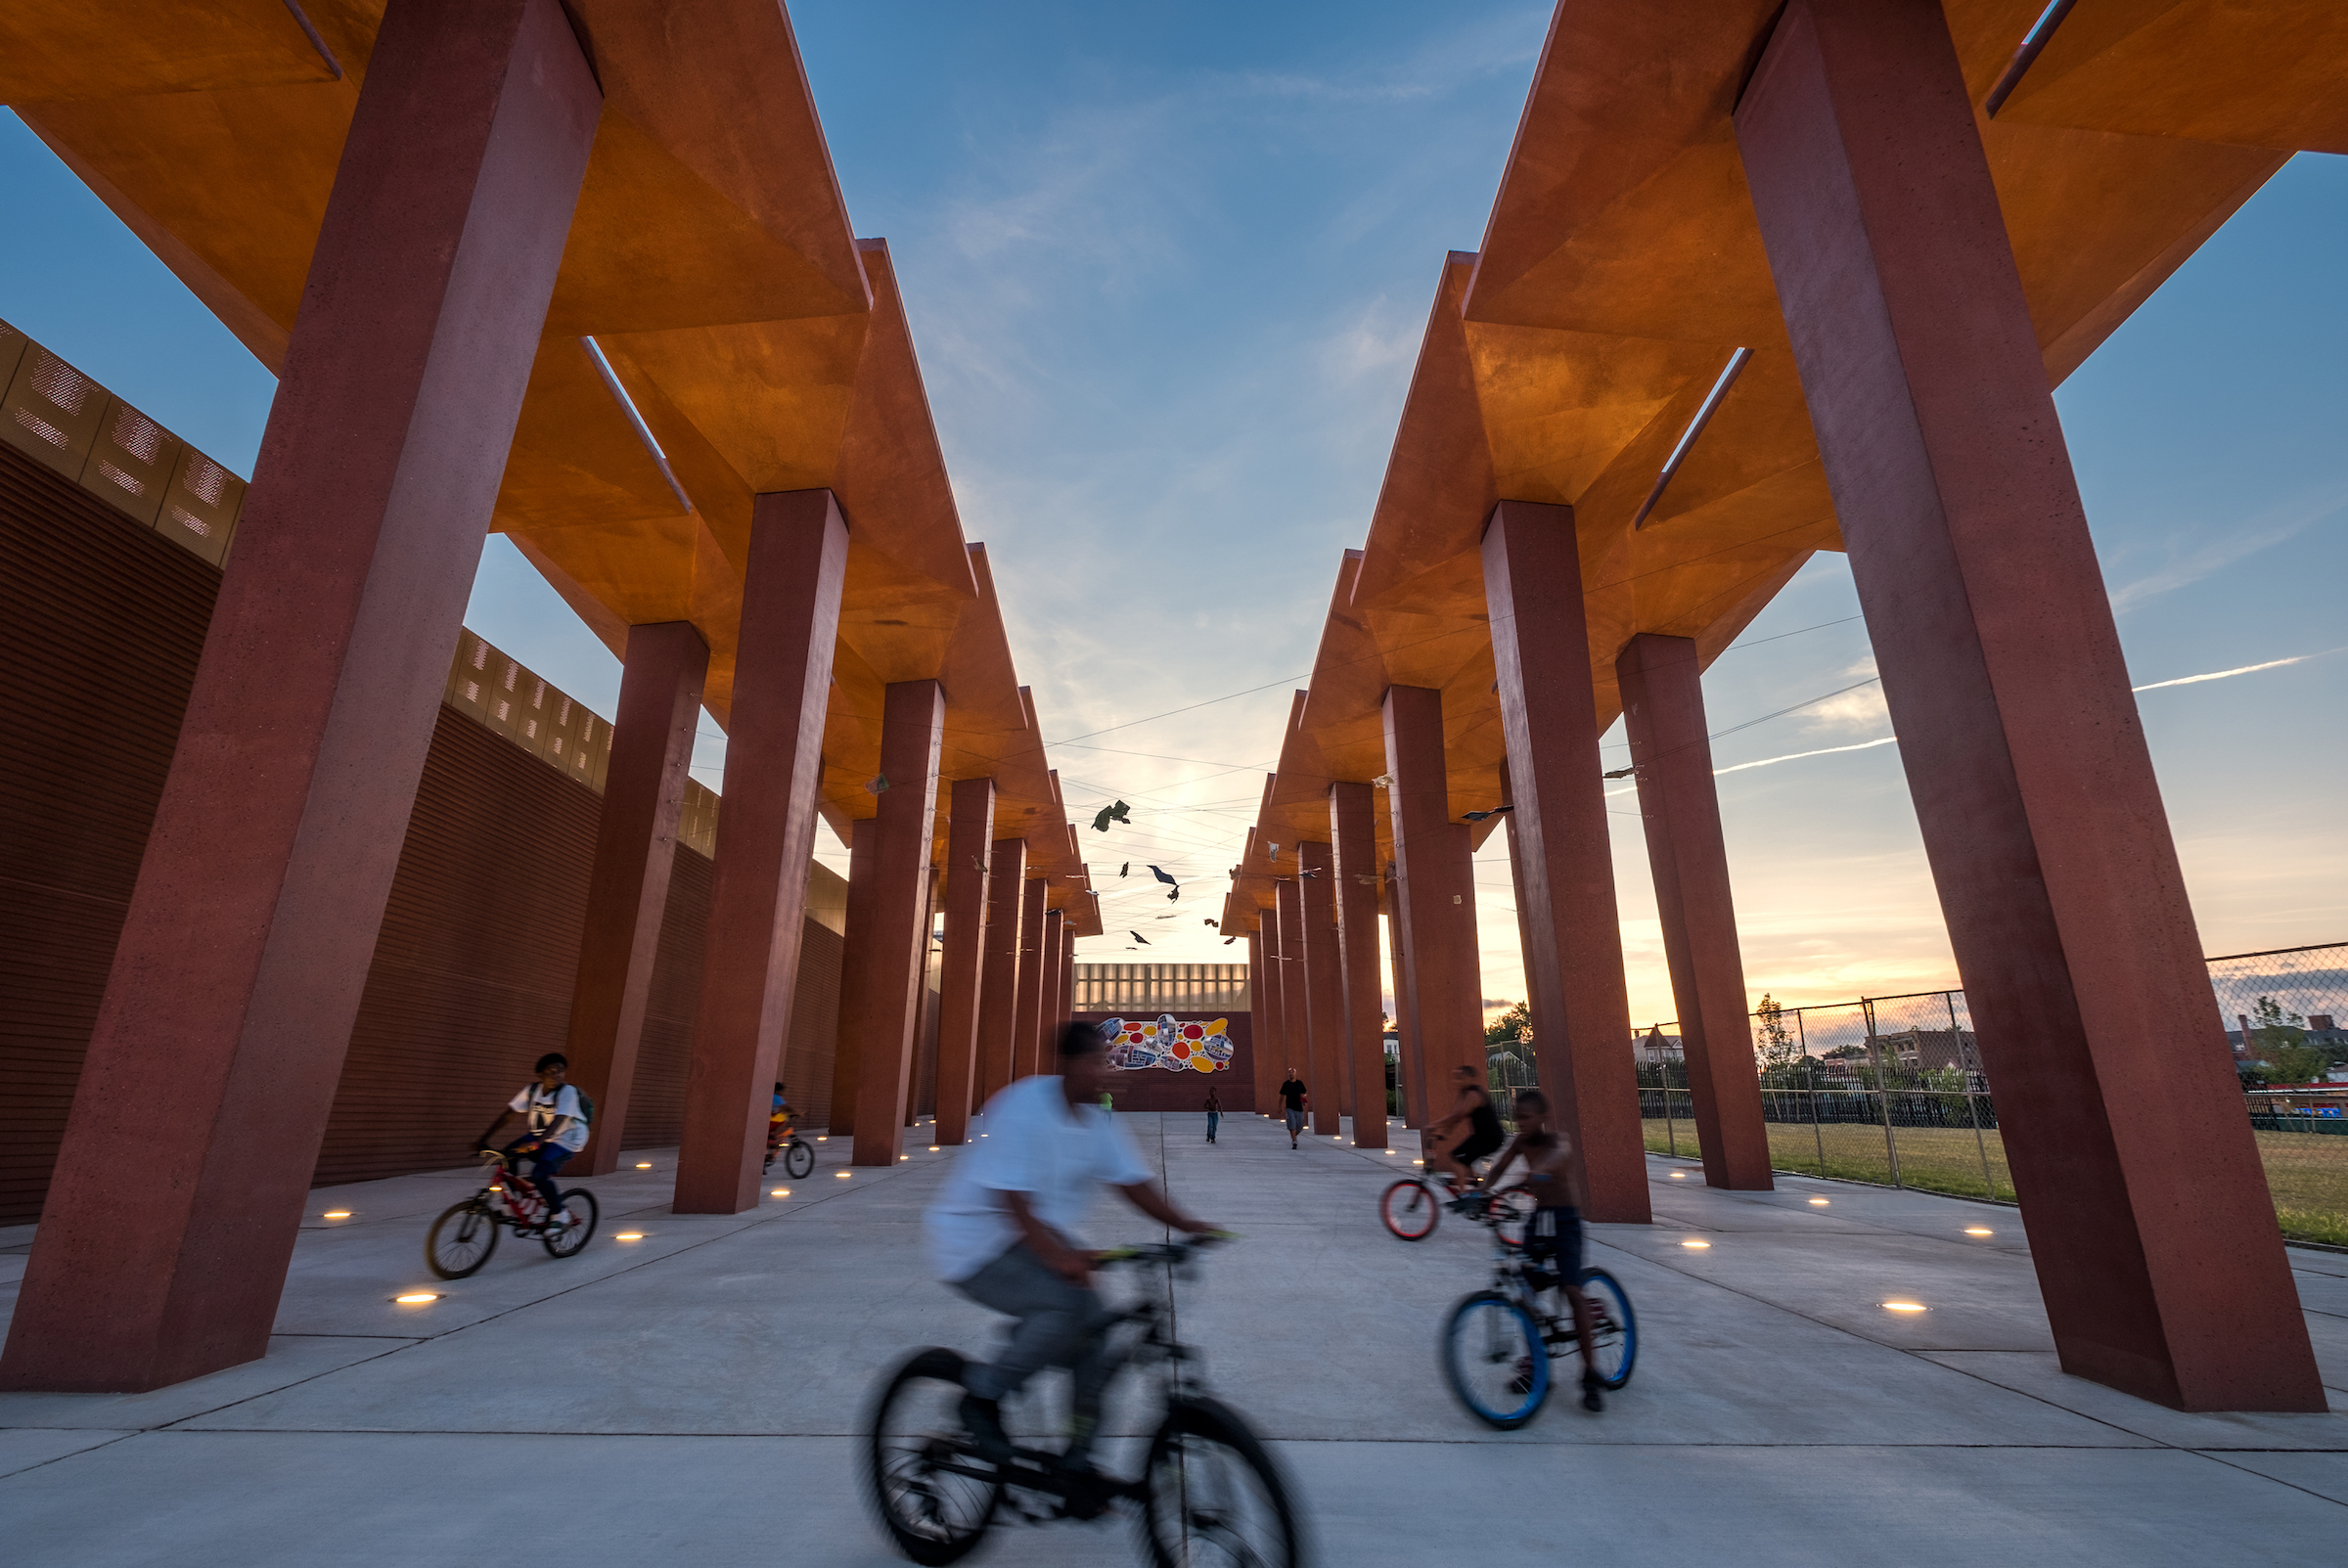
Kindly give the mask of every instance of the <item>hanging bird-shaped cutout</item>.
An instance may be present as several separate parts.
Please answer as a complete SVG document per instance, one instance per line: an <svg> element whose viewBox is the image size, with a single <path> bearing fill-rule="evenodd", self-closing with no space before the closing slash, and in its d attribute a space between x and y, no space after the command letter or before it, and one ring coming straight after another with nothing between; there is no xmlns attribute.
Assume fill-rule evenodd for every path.
<svg viewBox="0 0 2348 1568"><path fill-rule="evenodd" d="M1120 878L1127 876L1130 871L1130 863L1123 863L1120 868L1119 874Z"/></svg>
<svg viewBox="0 0 2348 1568"><path fill-rule="evenodd" d="M1469 822L1480 822L1493 816L1513 811L1513 805L1502 805L1488 810L1472 811L1464 814L1464 820Z"/></svg>
<svg viewBox="0 0 2348 1568"><path fill-rule="evenodd" d="M1320 868L1302 869L1297 874L1298 879L1314 878L1320 874Z"/></svg>
<svg viewBox="0 0 2348 1568"><path fill-rule="evenodd" d="M1227 937L1223 945L1231 945L1239 939L1236 937Z"/></svg>
<svg viewBox="0 0 2348 1568"><path fill-rule="evenodd" d="M868 791L877 796L884 792L890 787L890 784L884 775L877 775L875 779L868 784Z"/></svg>
<svg viewBox="0 0 2348 1568"><path fill-rule="evenodd" d="M1129 934L1134 937L1135 941L1143 945L1150 945L1149 940L1137 931L1129 931Z"/></svg>
<svg viewBox="0 0 2348 1568"><path fill-rule="evenodd" d="M1202 923L1210 927L1215 927L1219 928L1219 921L1213 918L1205 918Z"/></svg>
<svg viewBox="0 0 2348 1568"><path fill-rule="evenodd" d="M1106 832L1111 822L1129 823L1129 806L1119 798L1110 806L1103 808L1096 816L1093 825L1096 830Z"/></svg>
<svg viewBox="0 0 2348 1568"><path fill-rule="evenodd" d="M1279 857L1280 845L1276 842L1267 841L1268 859L1277 864Z"/></svg>
<svg viewBox="0 0 2348 1568"><path fill-rule="evenodd" d="M1617 780L1634 775L1637 770L1635 765L1603 773L1603 778L1606 780Z"/></svg>
<svg viewBox="0 0 2348 1568"><path fill-rule="evenodd" d="M971 863L974 870L982 874L987 874L989 869L987 863L978 857L972 855Z"/></svg>

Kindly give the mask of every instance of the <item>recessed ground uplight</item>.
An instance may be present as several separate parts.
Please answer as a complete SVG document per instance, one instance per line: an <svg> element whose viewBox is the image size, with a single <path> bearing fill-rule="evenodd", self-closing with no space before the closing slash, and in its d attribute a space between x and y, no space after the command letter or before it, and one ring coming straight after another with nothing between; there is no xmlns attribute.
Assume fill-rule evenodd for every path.
<svg viewBox="0 0 2348 1568"><path fill-rule="evenodd" d="M774 1197L787 1197L790 1195L790 1189L788 1187L779 1187L771 1190L770 1195Z"/></svg>
<svg viewBox="0 0 2348 1568"><path fill-rule="evenodd" d="M1928 1309L1922 1304L1907 1301L1885 1301L1880 1304L1884 1310L1905 1314L1922 1313Z"/></svg>
<svg viewBox="0 0 2348 1568"><path fill-rule="evenodd" d="M1711 1245L1709 1241L1698 1239L1685 1239L1680 1244L1685 1248L1694 1250L1708 1249Z"/></svg>
<svg viewBox="0 0 2348 1568"><path fill-rule="evenodd" d="M1397 1152L1395 1149L1389 1148L1383 1151L1386 1156L1394 1156Z"/></svg>
<svg viewBox="0 0 2348 1568"><path fill-rule="evenodd" d="M927 1145L927 1151L934 1152L940 1151L940 1145Z"/></svg>
<svg viewBox="0 0 2348 1568"><path fill-rule="evenodd" d="M819 1142L824 1142L828 1141L828 1135L818 1135L816 1141Z"/></svg>
<svg viewBox="0 0 2348 1568"><path fill-rule="evenodd" d="M900 1161L910 1161L910 1154L900 1154Z"/></svg>
<svg viewBox="0 0 2348 1568"><path fill-rule="evenodd" d="M439 1299L438 1293L430 1292L410 1292L393 1297L394 1303L406 1305L417 1305L428 1304Z"/></svg>
<svg viewBox="0 0 2348 1568"><path fill-rule="evenodd" d="M1829 1199L1822 1197L1812 1197L1807 1202L1812 1206L1829 1206L1830 1202Z"/></svg>
<svg viewBox="0 0 2348 1568"><path fill-rule="evenodd" d="M1983 1227L1967 1227L1964 1232L1969 1235L1980 1236L1987 1236L1995 1233L1990 1228Z"/></svg>
<svg viewBox="0 0 2348 1568"><path fill-rule="evenodd" d="M847 1171L843 1170L835 1173L835 1177L842 1180L849 1179L852 1174Z"/></svg>
<svg viewBox="0 0 2348 1568"><path fill-rule="evenodd" d="M650 1170L654 1168L652 1162L638 1162L634 1168L641 1170Z"/></svg>
<svg viewBox="0 0 2348 1568"><path fill-rule="evenodd" d="M1678 1171L1669 1172L1671 1179L1685 1179L1687 1173Z"/></svg>
<svg viewBox="0 0 2348 1568"><path fill-rule="evenodd" d="M1412 1162L1415 1165L1423 1165L1425 1161L1422 1158L1414 1158Z"/></svg>
<svg viewBox="0 0 2348 1568"><path fill-rule="evenodd" d="M634 1241L644 1239L646 1233L639 1232L616 1232L614 1239L620 1241Z"/></svg>
<svg viewBox="0 0 2348 1568"><path fill-rule="evenodd" d="M326 1211L322 1217L328 1220L342 1220L351 1218L351 1211L343 1210Z"/></svg>

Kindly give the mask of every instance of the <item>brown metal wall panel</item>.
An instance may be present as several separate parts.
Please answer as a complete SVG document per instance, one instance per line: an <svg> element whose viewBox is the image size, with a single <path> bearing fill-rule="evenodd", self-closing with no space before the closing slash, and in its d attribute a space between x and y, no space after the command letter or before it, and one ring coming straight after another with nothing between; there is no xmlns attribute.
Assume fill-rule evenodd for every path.
<svg viewBox="0 0 2348 1568"><path fill-rule="evenodd" d="M625 1142L631 1149L674 1146L680 1140L694 1020L698 1006L703 948L715 869L708 857L680 844L675 853L635 1076Z"/></svg>
<svg viewBox="0 0 2348 1568"><path fill-rule="evenodd" d="M804 1127L828 1128L840 999L840 973L845 938L810 917L804 926L790 1036L786 1045L784 1077Z"/></svg>

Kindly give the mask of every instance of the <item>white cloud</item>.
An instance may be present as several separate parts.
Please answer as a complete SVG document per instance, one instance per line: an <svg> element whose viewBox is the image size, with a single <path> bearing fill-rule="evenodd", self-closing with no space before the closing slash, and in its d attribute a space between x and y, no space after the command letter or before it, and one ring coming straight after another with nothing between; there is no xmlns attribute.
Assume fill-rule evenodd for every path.
<svg viewBox="0 0 2348 1568"><path fill-rule="evenodd" d="M2189 537L2194 542L2180 554L2172 541L2169 564L2110 591L2109 599L2115 613L2202 579L2227 566L2348 512L2348 492L2336 487L2316 494L2296 496L2232 526L2196 529Z"/></svg>

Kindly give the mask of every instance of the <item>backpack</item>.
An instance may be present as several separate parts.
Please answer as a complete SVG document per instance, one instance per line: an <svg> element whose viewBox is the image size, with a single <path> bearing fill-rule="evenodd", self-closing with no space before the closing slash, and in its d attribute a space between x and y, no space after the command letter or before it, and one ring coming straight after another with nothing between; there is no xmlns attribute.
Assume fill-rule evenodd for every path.
<svg viewBox="0 0 2348 1568"><path fill-rule="evenodd" d="M591 1097L582 1089L575 1085L565 1085L575 1092L581 1112L579 1119L583 1125L592 1127L595 1110L595 1103ZM533 1100L535 1097L535 1086L533 1086L532 1095Z"/></svg>

